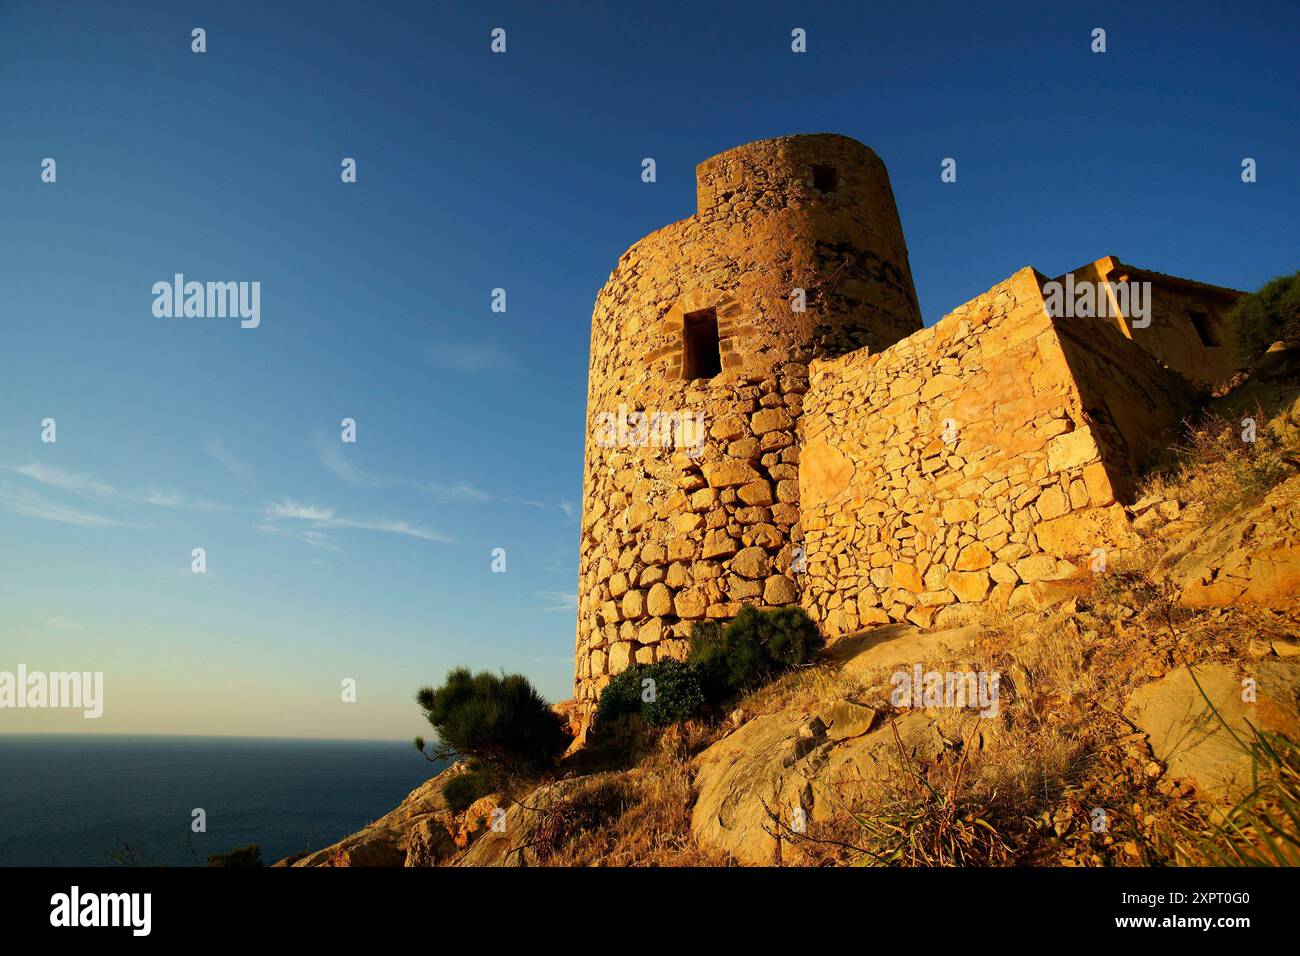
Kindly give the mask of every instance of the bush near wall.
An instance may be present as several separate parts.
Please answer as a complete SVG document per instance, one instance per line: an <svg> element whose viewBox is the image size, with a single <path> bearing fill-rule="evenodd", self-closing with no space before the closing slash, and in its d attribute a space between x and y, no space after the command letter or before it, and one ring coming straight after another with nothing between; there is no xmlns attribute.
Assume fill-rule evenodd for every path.
<svg viewBox="0 0 1300 956"><path fill-rule="evenodd" d="M613 678L603 691L599 701L596 716L597 722L608 722L624 716L637 715L650 726L663 726L689 719L699 713L706 703L697 668L691 664L666 659L649 665L635 664Z"/></svg>
<svg viewBox="0 0 1300 956"><path fill-rule="evenodd" d="M490 768L475 766L471 769L450 778L443 787L442 793L449 809L455 812L463 811L480 798L496 791L500 782Z"/></svg>
<svg viewBox="0 0 1300 956"><path fill-rule="evenodd" d="M1300 344L1300 272L1291 275L1275 278L1255 293L1244 296L1236 303L1227 318L1229 325L1236 328L1238 356L1243 365L1250 366L1276 341L1283 341L1290 345Z"/></svg>
<svg viewBox="0 0 1300 956"><path fill-rule="evenodd" d="M824 641L816 625L801 608L791 606L768 610L747 606L723 628L706 621L693 629L688 660L699 667L706 694L715 702L755 689L785 670L814 660L824 645Z"/></svg>
<svg viewBox="0 0 1300 956"><path fill-rule="evenodd" d="M794 606L763 610L747 605L730 622L711 620L697 622L692 631L690 651L686 663L666 659L649 665L633 665L614 677L602 692L596 712L596 724L607 724L622 717L637 716L650 726L661 726L686 720L756 688L790 668L813 661L825 643L817 627L803 610Z"/></svg>

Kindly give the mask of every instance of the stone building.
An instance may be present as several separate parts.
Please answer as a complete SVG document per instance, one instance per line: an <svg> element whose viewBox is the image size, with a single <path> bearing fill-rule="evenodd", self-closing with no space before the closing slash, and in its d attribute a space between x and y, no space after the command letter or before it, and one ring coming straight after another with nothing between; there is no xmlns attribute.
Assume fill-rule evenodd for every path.
<svg viewBox="0 0 1300 956"><path fill-rule="evenodd" d="M693 621L733 616L742 605L802 604L830 637L880 622L906 620L925 626L956 619L972 603L1035 601L1045 582L1072 575L1129 538L1122 502L1145 455L1191 407L1196 388L1232 375L1231 331L1223 318L1238 292L1134 269L1109 256L1052 281L1028 267L924 329L887 170L872 150L842 135L801 135L757 142L725 152L697 166L697 212L640 240L622 256L596 301L592 323L580 559L574 695L590 706L611 676L633 663L684 657ZM1062 316L1057 291L1103 284L1110 306ZM1115 286L1145 281L1146 298L1116 301Z"/></svg>

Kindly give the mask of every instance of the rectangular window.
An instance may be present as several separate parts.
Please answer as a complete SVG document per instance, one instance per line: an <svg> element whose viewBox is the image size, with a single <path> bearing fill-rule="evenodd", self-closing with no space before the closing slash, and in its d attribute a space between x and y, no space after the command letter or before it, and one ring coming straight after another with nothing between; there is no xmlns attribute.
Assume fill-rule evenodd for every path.
<svg viewBox="0 0 1300 956"><path fill-rule="evenodd" d="M715 309L709 309L684 316L683 334L684 338L683 377L688 380L713 378L721 372L718 323Z"/></svg>
<svg viewBox="0 0 1300 956"><path fill-rule="evenodd" d="M814 188L823 193L830 193L835 191L837 187L837 173L833 166L813 165L812 170Z"/></svg>
<svg viewBox="0 0 1300 956"><path fill-rule="evenodd" d="M1208 347L1216 347L1220 344L1210 327L1208 315L1202 310L1188 309L1187 314L1203 346Z"/></svg>

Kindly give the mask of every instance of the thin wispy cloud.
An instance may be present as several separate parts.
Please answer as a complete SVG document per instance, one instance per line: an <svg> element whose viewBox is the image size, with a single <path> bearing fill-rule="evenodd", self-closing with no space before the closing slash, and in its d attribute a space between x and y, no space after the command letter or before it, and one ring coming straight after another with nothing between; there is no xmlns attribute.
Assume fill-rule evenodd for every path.
<svg viewBox="0 0 1300 956"><path fill-rule="evenodd" d="M513 367L515 362L512 356L493 344L443 343L434 343L425 347L425 355L428 362L436 368L467 374L473 374Z"/></svg>
<svg viewBox="0 0 1300 956"><path fill-rule="evenodd" d="M544 612L554 612L577 611L578 597L576 593L548 591L533 592L534 597L541 599L546 604L540 609Z"/></svg>
<svg viewBox="0 0 1300 956"><path fill-rule="evenodd" d="M0 506L11 512L25 517L87 527L102 527L123 526L121 522L90 512L57 503L34 491L0 482Z"/></svg>
<svg viewBox="0 0 1300 956"><path fill-rule="evenodd" d="M344 456L337 443L318 435L316 441L318 455L321 463L327 470L348 483L360 486L378 486L386 483L383 479L369 473L350 461Z"/></svg>
<svg viewBox="0 0 1300 956"><path fill-rule="evenodd" d="M340 443L318 434L316 444L320 462L325 469L350 484L362 487L403 487L412 489L440 504L475 504L502 503L521 504L532 507L546 507L542 503L494 494L465 481L452 483L433 482L396 476L383 476L367 471L350 460Z"/></svg>
<svg viewBox="0 0 1300 956"><path fill-rule="evenodd" d="M33 462L11 470L37 482L77 494L103 498L119 497L119 492L113 487L90 476L72 473L59 468L37 462Z"/></svg>
<svg viewBox="0 0 1300 956"><path fill-rule="evenodd" d="M270 521L266 521L257 526L258 530L268 534L285 534L291 537L295 537L304 543L319 549L339 552L343 550L324 532L312 530L285 530Z"/></svg>
<svg viewBox="0 0 1300 956"><path fill-rule="evenodd" d="M308 530L301 533L301 539L314 547L337 552L342 550L338 545L334 543L330 537L322 532Z"/></svg>
<svg viewBox="0 0 1300 956"><path fill-rule="evenodd" d="M117 488L90 475L76 473L38 462L31 463L10 469L16 473L45 486L105 502L120 502L175 509L207 510L224 511L233 509L228 506L200 498L194 498L169 489L151 489L143 491L129 491Z"/></svg>
<svg viewBox="0 0 1300 956"><path fill-rule="evenodd" d="M401 535L434 542L453 543L452 539L438 532L420 527L404 520L376 519L356 519L339 515L332 509L301 503L288 498L280 502L269 505L266 510L266 519L274 526L275 521L305 522L316 528L330 528L360 530Z"/></svg>
<svg viewBox="0 0 1300 956"><path fill-rule="evenodd" d="M204 449L207 454L222 465L233 475L250 484L254 481L252 467L228 450L219 438L210 438L204 444Z"/></svg>

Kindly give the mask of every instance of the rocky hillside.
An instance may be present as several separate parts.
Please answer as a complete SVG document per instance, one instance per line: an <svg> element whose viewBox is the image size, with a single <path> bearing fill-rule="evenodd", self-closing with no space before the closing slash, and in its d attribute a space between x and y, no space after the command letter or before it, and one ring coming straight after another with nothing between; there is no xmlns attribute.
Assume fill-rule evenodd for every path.
<svg viewBox="0 0 1300 956"><path fill-rule="evenodd" d="M1250 381L1214 403L1179 453L1154 474L1128 512L1136 544L1103 567L1035 585L1033 600L1013 609L991 607L959 629L925 630L903 623L878 626L834 640L817 663L785 676L743 700L726 718L611 739L592 738L570 752L556 774L481 799L460 813L449 808L442 788L465 768L455 765L417 789L396 810L339 843L278 865L997 865L1158 865L1175 863L1300 862L1295 824L1300 794L1300 566L1300 398L1293 352L1272 352ZM1255 442L1242 441L1245 418L1255 420Z"/></svg>

